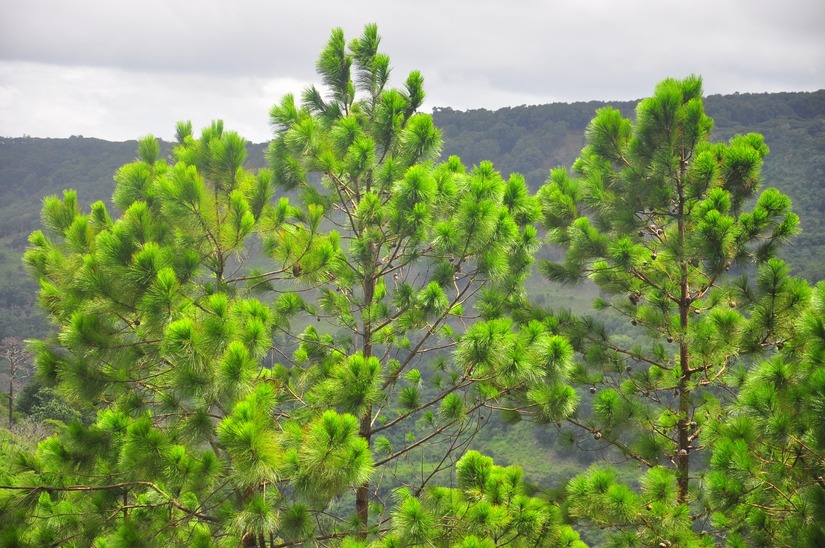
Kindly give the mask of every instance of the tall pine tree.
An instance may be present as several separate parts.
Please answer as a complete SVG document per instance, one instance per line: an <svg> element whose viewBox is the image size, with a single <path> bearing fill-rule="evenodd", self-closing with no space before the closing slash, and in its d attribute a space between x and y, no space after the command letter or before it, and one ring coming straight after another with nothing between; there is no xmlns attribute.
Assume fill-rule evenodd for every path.
<svg viewBox="0 0 825 548"><path fill-rule="evenodd" d="M295 241L311 240L314 234L272 233L265 245L282 265L291 265L298 280L319 291L318 313L334 325L335 333L321 335L311 326L300 335L302 349L282 378L301 401L359 415L359 435L376 450L377 479L358 487L354 507L362 528L370 523L370 501L378 501L387 485L404 483L417 495L434 476L456 460L479 425L479 410L508 392L541 382L549 377L559 378L571 355L567 342L540 329L524 344L507 314L525 302L524 283L540 242L533 224L539 217L538 203L519 174L504 180L488 161L467 171L455 157L438 164L442 136L429 115L416 112L424 100L423 79L417 71L409 74L402 89L389 88L389 58L380 52L376 26L368 24L362 36L346 44L342 30L336 29L316 65L325 87L305 90L299 107L289 94L270 111L275 137L268 150L276 184L285 191L298 191L304 216L318 211L318 223L340 235L341 246L333 261L323 262ZM424 461L414 477L404 476L399 460L409 461L412 455Z"/></svg>
<svg viewBox="0 0 825 548"><path fill-rule="evenodd" d="M691 524L705 514L691 488L698 481L703 448L701 433L735 391L750 354L770 353L783 343L789 322L802 308L807 287L803 282L783 280L779 263L772 260L778 247L796 232L798 222L787 197L771 187L758 195L761 165L768 148L759 134L738 135L726 143L711 143L712 120L703 112L701 79L692 76L682 80L667 79L658 85L653 96L640 102L633 122L611 107L600 109L586 131L587 144L573 167L574 177L563 169L554 169L539 195L550 240L565 251L562 263L543 262L540 269L552 280L571 284L586 276L599 288L598 317L555 316L582 357L574 376L590 397L579 416L570 420L579 432L595 438L597 445L612 446L624 458L634 459L646 471L640 495L625 486L600 466L570 483L572 513L621 528L626 543L694 542ZM762 265L756 286L748 284L749 264ZM731 271L744 277L731 279Z"/></svg>
<svg viewBox="0 0 825 548"><path fill-rule="evenodd" d="M34 343L39 380L55 386L61 395L97 411L97 420L89 425L74 423L41 444L36 455L21 459L21 477L31 480L22 502L34 505L33 515L23 516L22 539L37 545L72 541L138 545L219 542L252 544L270 542L277 523L282 536L306 535L308 504L332 499L370 476L374 463L354 417L327 411L300 421L277 413L284 395L266 364L281 309L254 297L239 270L248 256L248 239L271 224L278 212L271 203L271 171L252 173L244 168L246 141L214 122L196 140L189 124L180 124L171 163L159 156L159 143L150 137L140 140L137 160L118 170L113 201L123 214L113 220L101 202L83 214L74 191L44 200L43 217L48 233L34 232L25 260L41 281L40 301L58 328L54 338Z"/></svg>
<svg viewBox="0 0 825 548"><path fill-rule="evenodd" d="M392 490L405 485L408 501L426 499L426 488L451 470L498 397L563 379L573 353L567 342L537 323L521 330L507 316L525 301L523 284L537 248L538 203L517 174L504 181L488 161L467 172L456 157L437 164L441 138L430 117L416 112L424 98L420 73L412 72L401 89L388 88L389 58L378 51L378 30L373 24L347 46L340 28L334 31L317 64L325 89L308 88L299 107L289 95L271 110L275 136L268 153L273 169L246 170L246 141L217 121L195 136L190 123L178 123L176 145L167 159L152 136L140 140L136 160L117 171L113 201L122 214L114 219L101 202L84 212L74 191L44 200L44 230L33 234L24 260L40 282L40 302L55 324L55 336L33 343L39 380L97 414L93 424L74 423L18 461L18 485L5 487L2 508L6 539L24 544L223 545L269 546L331 541L353 535L379 539L404 519L404 501L396 513L389 507ZM434 512L446 540L490 533L457 524L450 506ZM556 534L557 518L540 504L530 529L508 528L508 536Z"/></svg>

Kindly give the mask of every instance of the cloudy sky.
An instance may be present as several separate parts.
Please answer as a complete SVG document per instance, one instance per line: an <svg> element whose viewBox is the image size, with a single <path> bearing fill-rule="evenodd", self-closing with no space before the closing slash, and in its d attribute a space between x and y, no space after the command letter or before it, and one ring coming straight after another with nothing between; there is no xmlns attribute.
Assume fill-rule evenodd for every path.
<svg viewBox="0 0 825 548"><path fill-rule="evenodd" d="M377 22L384 52L391 56L398 85L412 68L423 71L428 96L425 109L448 106L459 110L589 100L631 100L648 96L659 79L702 74L706 93L812 91L825 88L825 4L820 0L457 0L130 0L0 0L0 136L65 137L75 135L125 141L150 133L170 140L176 120L189 119L199 128L218 118L253 142L269 139L268 110L285 92L299 93L307 84L315 82L314 61L335 26L343 27L348 40L357 36L368 22Z"/></svg>

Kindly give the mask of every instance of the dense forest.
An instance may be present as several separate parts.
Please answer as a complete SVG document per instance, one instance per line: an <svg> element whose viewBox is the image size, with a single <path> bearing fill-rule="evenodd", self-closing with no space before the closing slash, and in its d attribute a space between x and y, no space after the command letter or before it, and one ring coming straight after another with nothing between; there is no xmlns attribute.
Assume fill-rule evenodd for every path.
<svg viewBox="0 0 825 548"><path fill-rule="evenodd" d="M813 281L825 278L825 129L825 90L809 93L738 94L725 96L713 95L705 98L705 109L714 122L711 140L724 141L734 135L753 132L763 134L770 151L764 162L762 184L780 189L789 196L802 220L802 232L781 255L789 260L794 273ZM550 169L560 166L571 166L585 144L585 129L596 111L608 103L590 102L513 107L492 111L484 110L458 111L447 108L436 108L433 113L434 122L444 131L444 156L455 154L472 166L485 159L494 159L498 168L505 173L518 172L524 174L532 190L537 190L546 180ZM610 102L611 106L618 109L626 116L633 118L637 102Z"/></svg>
<svg viewBox="0 0 825 548"><path fill-rule="evenodd" d="M79 136L66 139L0 138L0 273L0 306L15 313L0 318L0 336L34 337L44 327L34 306L35 283L24 274L20 260L29 234L39 226L41 199L69 188L76 189L82 202L88 204L100 199L110 203L113 186L112 175L118 167L133 159L138 141L114 142ZM825 161L825 91L806 93L743 94L706 97L706 112L714 119L713 140L725 140L738 133L760 132L771 150L764 162L763 185L779 188L790 197L801 219L802 233L780 254L790 262L793 273L814 282L825 277ZM572 165L584 145L585 130L595 111L608 103L592 102L527 106L490 110L455 111L449 108L436 108L433 113L435 125L443 130L443 159L455 154L470 166L491 158L502 173L523 173L531 190L535 191L546 181L550 168ZM264 168L266 144L248 144L247 168ZM615 102L610 104L632 118L636 102ZM171 143L161 143L164 153L171 151Z"/></svg>
<svg viewBox="0 0 825 548"><path fill-rule="evenodd" d="M324 86L281 98L270 111L273 141L252 145L218 121L199 131L180 121L172 144L148 136L121 144L78 136L67 139L0 138L0 300L0 358L6 387L0 459L0 544L11 546L466 546L819 546L825 544L825 246L825 92L702 97L702 78L664 79L646 100L611 104L591 102L460 112L444 107L422 114L423 76L413 70L398 88L389 84L390 66L373 24L350 43L337 28L316 64Z"/></svg>

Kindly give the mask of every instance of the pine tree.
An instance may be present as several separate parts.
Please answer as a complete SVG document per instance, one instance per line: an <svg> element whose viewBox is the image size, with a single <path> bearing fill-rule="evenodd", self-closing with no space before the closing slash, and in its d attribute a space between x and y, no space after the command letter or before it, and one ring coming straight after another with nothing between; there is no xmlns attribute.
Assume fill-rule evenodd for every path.
<svg viewBox="0 0 825 548"><path fill-rule="evenodd" d="M281 378L301 401L359 415L359 435L376 450L376 476L385 476L384 484L403 483L418 495L427 483L456 460L480 424L484 406L508 393L539 382L563 369L567 355L557 356L545 347L562 344L539 327L533 335L531 355L507 314L525 302L524 284L539 243L533 221L538 220L538 205L519 174L504 180L488 161L467 172L457 157L437 164L442 138L429 115L416 112L424 100L423 79L417 71L409 74L402 89L389 88L389 58L378 50L380 40L375 25L367 25L362 36L346 44L342 31L336 28L316 64L326 89L309 88L303 93L300 107L289 94L270 111L275 135L268 152L276 183L282 190L299 192L302 215L315 219L304 233L273 233L264 244L280 264L291 266L299 281L319 292L317 313L335 326L335 333L323 335L310 325L299 338L301 346ZM370 524L370 502L379 500L386 487L378 480L358 487L354 508L361 528ZM313 240L319 226L330 227L341 245L329 260L319 258L300 242ZM397 474L400 459L412 464L423 459L415 478ZM296 307L309 310L304 300L294 296ZM269 283L274 276L265 274L261 283Z"/></svg>
<svg viewBox="0 0 825 548"><path fill-rule="evenodd" d="M509 319L510 311L526 302L523 285L537 247L538 204L518 174L505 181L488 161L467 171L457 157L437 164L441 138L429 115L415 113L424 98L420 73L412 72L401 89L388 88L389 59L378 51L378 31L373 24L347 46L338 28L317 62L327 93L308 88L299 107L289 95L271 110L275 136L268 153L272 168L255 173L245 168L246 141L216 121L196 138L189 123L178 123L176 144L168 160L152 136L140 140L136 160L117 171L113 201L122 214L114 219L101 202L84 212L75 191L44 200L44 230L32 234L25 261L40 283L39 301L55 325L55 336L32 344L39 380L97 415L93 424L74 423L18 461L18 485L4 486L3 513L7 540L38 545L69 543L111 545L224 545L267 546L334 541L362 543L387 533L393 512L384 502L403 484L415 498L450 469L483 423L489 406L509 393L563 381L573 349L537 322L522 329Z"/></svg>
<svg viewBox="0 0 825 548"><path fill-rule="evenodd" d="M794 325L792 335L784 341L782 351L757 365L747 376L732 411L705 434L712 451L706 482L716 527L723 531L729 546L820 546L825 544L825 408L825 283L820 282L814 291L810 306Z"/></svg>
<svg viewBox="0 0 825 548"><path fill-rule="evenodd" d="M278 214L271 203L271 171L252 173L244 168L246 141L216 122L195 139L188 124L180 124L172 164L159 157L159 143L150 137L140 140L137 160L116 172L113 202L124 213L114 220L101 202L83 214L75 192L45 199L42 219L49 233L34 232L25 260L41 281L40 301L58 328L54 338L34 343L39 378L67 398L98 411L94 424L71 423L61 435L42 442L36 455L21 459L20 477L29 483L17 486L40 519L22 523L21 538L36 545L65 542L130 544L197 544L209 541L263 545L285 514L291 519L278 529L283 537L305 534L309 503L327 502L370 476L374 463L354 417L327 410L300 421L287 416L273 421L285 396L265 364L280 309L254 297L238 273L249 255L248 241ZM7 510L20 501L8 500Z"/></svg>
<svg viewBox="0 0 825 548"><path fill-rule="evenodd" d="M808 286L796 280L778 285L780 263L772 260L777 248L796 232L798 222L787 197L771 187L757 196L762 162L769 149L759 134L737 135L728 144L710 142L712 120L703 112L701 79L692 76L680 81L669 78L658 85L653 96L640 102L633 122L611 107L600 109L586 131L587 144L573 167L575 176L556 168L539 194L550 239L565 252L563 263L542 262L540 269L552 280L572 284L587 276L601 292L594 304L601 313L597 318L558 313L552 318L568 336L582 359L573 374L589 398L572 424L599 446L612 446L623 459L634 459L646 472L642 477L642 493L636 493L600 466L570 483L572 513L628 531L622 542L637 545L698 542L690 526L705 514L690 487L697 484L703 447L700 433L730 399L748 364L747 355L769 353L784 344L788 324L800 311ZM749 264L762 265L755 287L748 282ZM743 277L729 277L731 269Z"/></svg>

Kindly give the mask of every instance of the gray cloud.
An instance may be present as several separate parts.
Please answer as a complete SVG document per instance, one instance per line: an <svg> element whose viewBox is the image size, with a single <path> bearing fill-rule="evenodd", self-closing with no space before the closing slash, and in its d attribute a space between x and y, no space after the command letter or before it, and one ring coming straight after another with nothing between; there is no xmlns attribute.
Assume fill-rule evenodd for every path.
<svg viewBox="0 0 825 548"><path fill-rule="evenodd" d="M334 26L342 26L349 38L355 37L367 22L378 22L384 51L392 55L397 83L412 69L420 69L426 77L429 106L449 106L460 109L596 99L632 100L649 94L656 82L668 76L703 75L707 93L817 90L825 86L825 36L821 31L825 10L816 0L693 0L635 0L621 3L610 0L490 0L284 1L147 0L130 4L100 0L0 1L0 135L61 136L80 133L112 139L132 138L148 132L171 136L174 121L184 118L200 120L223 117L228 125L255 141L268 138L267 110L284 92L298 90L315 79L314 62Z"/></svg>

